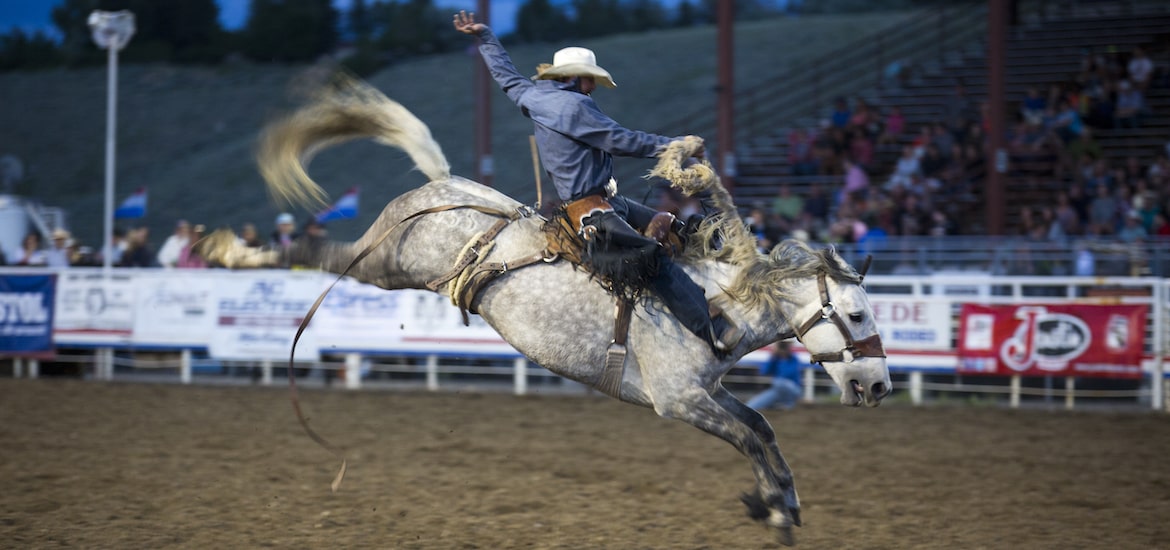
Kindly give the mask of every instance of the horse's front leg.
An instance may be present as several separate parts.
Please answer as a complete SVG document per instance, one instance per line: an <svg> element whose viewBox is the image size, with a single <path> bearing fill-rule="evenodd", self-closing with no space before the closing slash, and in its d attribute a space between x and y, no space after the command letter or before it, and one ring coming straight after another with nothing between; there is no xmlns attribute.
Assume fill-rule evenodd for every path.
<svg viewBox="0 0 1170 550"><path fill-rule="evenodd" d="M764 503L788 503L784 492L791 489L791 475L784 483L770 463L768 447L755 430L732 413L701 388L696 387L679 395L665 396L655 396L655 411L661 416L681 420L728 442L749 459L757 482L758 494ZM781 544L792 545L794 541L792 527L799 524L799 514L790 511L799 507L769 505L767 516L755 519L765 519L769 525L778 529Z"/></svg>
<svg viewBox="0 0 1170 550"><path fill-rule="evenodd" d="M762 487L757 487L755 492L743 495L742 500L749 509L749 515L758 520L767 520L778 511L786 511L796 526L801 526L799 498L797 494L791 469L782 455L777 442L774 430L763 415L742 402L720 385L713 394L713 398L724 408L746 425L758 436L765 447L769 462L783 491L777 495L767 495Z"/></svg>

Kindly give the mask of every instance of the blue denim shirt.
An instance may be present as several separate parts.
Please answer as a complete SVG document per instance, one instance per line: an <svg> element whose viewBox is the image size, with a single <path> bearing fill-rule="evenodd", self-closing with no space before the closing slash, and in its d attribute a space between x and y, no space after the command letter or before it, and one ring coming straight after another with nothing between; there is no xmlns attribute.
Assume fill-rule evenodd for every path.
<svg viewBox="0 0 1170 550"><path fill-rule="evenodd" d="M675 138L626 129L602 112L591 97L574 90L575 83L564 83L552 80L532 80L517 71L506 51L489 28L478 35L482 42L479 49L492 76L508 96L535 125L534 134L541 161L553 181L561 200L574 200L597 191L613 177L613 155L646 158L654 157L659 149Z"/></svg>

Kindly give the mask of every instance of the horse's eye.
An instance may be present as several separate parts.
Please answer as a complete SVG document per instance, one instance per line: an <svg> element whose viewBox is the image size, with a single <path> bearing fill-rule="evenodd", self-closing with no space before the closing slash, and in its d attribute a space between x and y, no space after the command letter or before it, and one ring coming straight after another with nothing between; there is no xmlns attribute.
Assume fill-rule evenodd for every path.
<svg viewBox="0 0 1170 550"><path fill-rule="evenodd" d="M850 312L849 317L852 322L858 323L862 322L864 316L860 313L851 313Z"/></svg>

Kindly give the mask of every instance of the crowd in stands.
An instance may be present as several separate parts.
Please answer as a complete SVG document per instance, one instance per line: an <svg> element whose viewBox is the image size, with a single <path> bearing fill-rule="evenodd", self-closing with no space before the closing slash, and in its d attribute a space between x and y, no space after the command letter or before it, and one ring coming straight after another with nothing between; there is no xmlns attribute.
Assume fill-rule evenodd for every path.
<svg viewBox="0 0 1170 550"><path fill-rule="evenodd" d="M111 250L110 264L115 267L154 267L196 269L214 267L193 250L193 245L205 235L206 229L203 224L191 224L185 220L178 220L172 234L168 236L156 252L149 242L149 229L143 225L129 229L115 228L112 246L98 250L85 246L68 231L58 228L51 233L51 242L46 247L39 232L30 232L23 239L20 252L13 258L8 258L0 251L0 265L59 268L75 266L103 266L103 252ZM256 225L248 222L242 225L238 238L241 244L250 247L269 246L285 249L301 238L326 238L326 227L314 219L307 220L298 233L294 216L284 212L276 218L273 230L268 239L262 239Z"/></svg>
<svg viewBox="0 0 1170 550"><path fill-rule="evenodd" d="M760 238L763 248L789 236L833 243L861 243L893 236L940 236L974 232L959 225L965 210L981 209L977 198L983 184L989 151L987 105L969 96L963 83L958 82L937 117L912 130L898 105L882 109L859 99L836 98L830 113L814 128L793 128L786 137L791 175L808 177L807 192L795 193L788 183L779 183L773 204L756 202L747 209L746 221ZM1100 52L1086 51L1079 72L1044 89L1036 86L1012 101L1012 120L1006 136L1009 156L1009 185L1023 184L1052 191L1053 199L1037 205L1008 205L1013 234L1029 238L1057 240L1083 236L1131 241L1170 236L1170 146L1152 162L1131 156L1122 163L1112 163L1094 137L1096 130L1140 128L1152 111L1144 98L1152 87L1170 86L1170 71L1158 70L1141 47L1126 53L1110 48ZM875 162L876 155L897 152L897 161Z"/></svg>

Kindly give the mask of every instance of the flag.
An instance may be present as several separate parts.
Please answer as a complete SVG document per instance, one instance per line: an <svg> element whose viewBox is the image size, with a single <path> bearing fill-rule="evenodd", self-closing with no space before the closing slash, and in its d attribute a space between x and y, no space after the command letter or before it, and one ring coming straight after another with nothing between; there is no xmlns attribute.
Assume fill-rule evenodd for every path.
<svg viewBox="0 0 1170 550"><path fill-rule="evenodd" d="M140 187L124 200L116 210L114 214L115 219L132 219L144 217L146 213L147 201L147 193L146 189Z"/></svg>
<svg viewBox="0 0 1170 550"><path fill-rule="evenodd" d="M323 223L335 220L350 219L356 218L357 214L359 197L359 191L357 187L353 187L348 190L338 199L334 205L322 211L315 216L318 223Z"/></svg>

